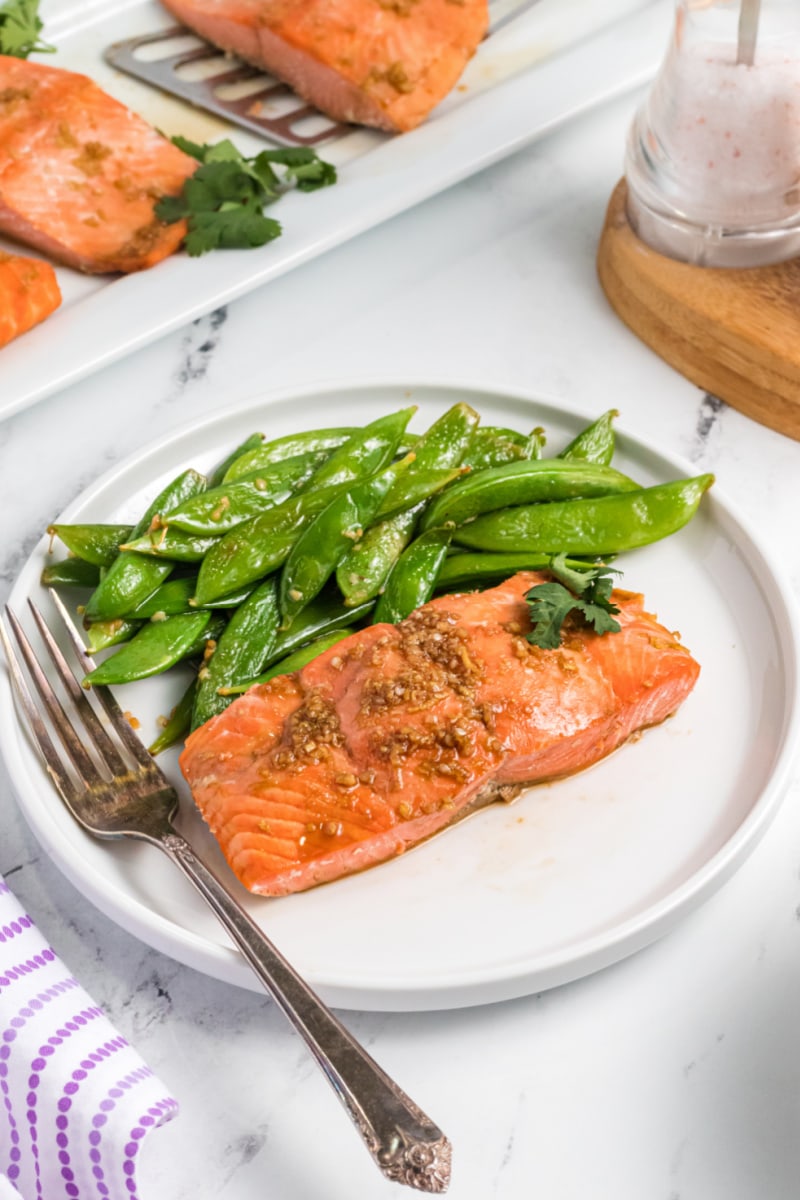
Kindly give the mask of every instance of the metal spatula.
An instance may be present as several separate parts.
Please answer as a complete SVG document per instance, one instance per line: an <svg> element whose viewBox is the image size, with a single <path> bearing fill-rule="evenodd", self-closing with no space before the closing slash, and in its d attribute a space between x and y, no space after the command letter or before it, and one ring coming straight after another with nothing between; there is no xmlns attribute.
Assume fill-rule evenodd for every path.
<svg viewBox="0 0 800 1200"><path fill-rule="evenodd" d="M172 26L156 32L117 42L106 48L105 60L117 69L180 99L277 144L291 146L315 146L347 134L353 127L333 120L299 98L286 84L208 43L184 27ZM539 0L490 0L491 23L489 37L533 6Z"/></svg>

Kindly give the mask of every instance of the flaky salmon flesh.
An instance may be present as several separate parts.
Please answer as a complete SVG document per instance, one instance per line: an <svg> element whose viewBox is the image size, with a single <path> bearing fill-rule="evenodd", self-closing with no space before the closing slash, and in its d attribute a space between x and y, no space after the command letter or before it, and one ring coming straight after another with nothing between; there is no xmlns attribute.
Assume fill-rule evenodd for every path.
<svg viewBox="0 0 800 1200"><path fill-rule="evenodd" d="M49 264L32 258L0 252L0 347L7 345L10 341L42 321L61 304L61 292L53 269Z"/></svg>
<svg viewBox="0 0 800 1200"><path fill-rule="evenodd" d="M186 231L184 222L167 225L155 216L154 205L163 195L176 195L197 164L133 112L108 95L86 76L14 57L0 56L0 231L62 263L90 273L130 272L150 267L178 248Z"/></svg>
<svg viewBox="0 0 800 1200"><path fill-rule="evenodd" d="M394 133L415 128L454 87L488 28L488 0L164 0L165 6L184 24L214 45L264 69L293 88L299 96L336 120L374 126Z"/></svg>
<svg viewBox="0 0 800 1200"><path fill-rule="evenodd" d="M200 810L238 879L253 893L280 896L334 880L392 858L491 799L510 799L527 785L573 773L606 756L639 729L659 723L675 711L694 686L700 667L676 637L644 610L642 596L616 590L620 631L601 636L577 626L564 636L558 650L544 650L529 643L528 589L546 580L536 573L520 573L492 590L434 599L398 625L377 624L355 633L295 673L253 687L189 737L179 762Z"/></svg>

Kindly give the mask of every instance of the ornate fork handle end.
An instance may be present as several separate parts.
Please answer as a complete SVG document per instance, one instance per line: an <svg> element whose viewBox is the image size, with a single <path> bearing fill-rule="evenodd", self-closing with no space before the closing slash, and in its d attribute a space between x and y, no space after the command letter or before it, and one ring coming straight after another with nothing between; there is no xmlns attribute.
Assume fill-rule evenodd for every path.
<svg viewBox="0 0 800 1200"><path fill-rule="evenodd" d="M433 1194L443 1194L449 1186L451 1175L452 1146L444 1135L437 1141L408 1141L399 1131L396 1143L391 1149L379 1153L376 1157L382 1172L392 1181L407 1185L416 1190Z"/></svg>
<svg viewBox="0 0 800 1200"><path fill-rule="evenodd" d="M169 827L153 840L175 861L211 907L265 987L306 1042L348 1112L363 1141L381 1171L389 1179L419 1191L437 1194L445 1193L450 1182L452 1146L441 1130L378 1066L306 984L218 878L194 852L181 835Z"/></svg>

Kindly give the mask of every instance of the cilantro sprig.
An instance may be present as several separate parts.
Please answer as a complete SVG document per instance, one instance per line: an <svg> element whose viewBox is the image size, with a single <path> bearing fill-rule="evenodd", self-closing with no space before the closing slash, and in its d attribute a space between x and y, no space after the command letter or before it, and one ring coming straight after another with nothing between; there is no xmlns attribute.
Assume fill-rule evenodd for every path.
<svg viewBox="0 0 800 1200"><path fill-rule="evenodd" d="M55 47L40 40L39 36L44 25L38 14L39 0L7 0L0 7L0 54L25 59L32 53L55 53Z"/></svg>
<svg viewBox="0 0 800 1200"><path fill-rule="evenodd" d="M200 163L193 175L185 181L180 196L162 198L155 206L156 216L170 224L186 218L188 229L184 244L189 256L198 256L218 248L250 248L262 246L281 235L281 223L263 214L263 208L276 200L291 187L306 193L336 183L336 170L332 165L321 160L312 149L304 147L265 150L250 158L244 156L228 138L215 144L199 144L179 136L172 139L173 143ZM276 167L284 168L281 176Z"/></svg>
<svg viewBox="0 0 800 1200"><path fill-rule="evenodd" d="M534 586L526 595L530 610L532 628L526 639L533 644L545 649L555 649L560 645L562 626L569 615L576 612L599 634L618 632L621 627L613 616L621 610L610 600L614 584L613 576L620 573L604 565L577 569L567 565L565 554L554 556L549 568L556 581Z"/></svg>

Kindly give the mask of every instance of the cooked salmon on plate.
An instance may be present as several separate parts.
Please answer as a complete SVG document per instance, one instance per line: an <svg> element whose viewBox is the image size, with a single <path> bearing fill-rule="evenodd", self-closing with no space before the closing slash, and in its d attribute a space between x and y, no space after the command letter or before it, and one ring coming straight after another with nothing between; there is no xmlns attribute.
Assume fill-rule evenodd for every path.
<svg viewBox="0 0 800 1200"><path fill-rule="evenodd" d="M156 218L153 205L163 196L179 194L185 179L198 165L132 111L108 95L84 75L12 57L0 56L0 232L59 261L89 273L130 272L154 265L178 247L186 231L183 221L168 225Z"/></svg>
<svg viewBox="0 0 800 1200"><path fill-rule="evenodd" d="M61 292L53 269L49 264L32 258L0 252L0 348L5 345L43 320L61 304Z"/></svg>
<svg viewBox="0 0 800 1200"><path fill-rule="evenodd" d="M164 0L165 5L181 22L212 43L273 74L317 108L337 120L374 126L392 132L408 131L418 125L453 88L486 32L488 24L488 0Z"/></svg>
<svg viewBox="0 0 800 1200"><path fill-rule="evenodd" d="M578 624L570 627L556 650L542 649L525 639L531 627L526 593L545 578L526 571L485 592L437 597L397 625L376 624L353 634L297 672L253 687L189 737L180 764L199 808L238 878L251 892L274 896L300 891L391 859L486 802L512 799L525 786L573 773L603 758L639 729L661 722L678 708L698 679L699 665L673 635L644 610L642 595L615 591L620 632L600 636Z"/></svg>

